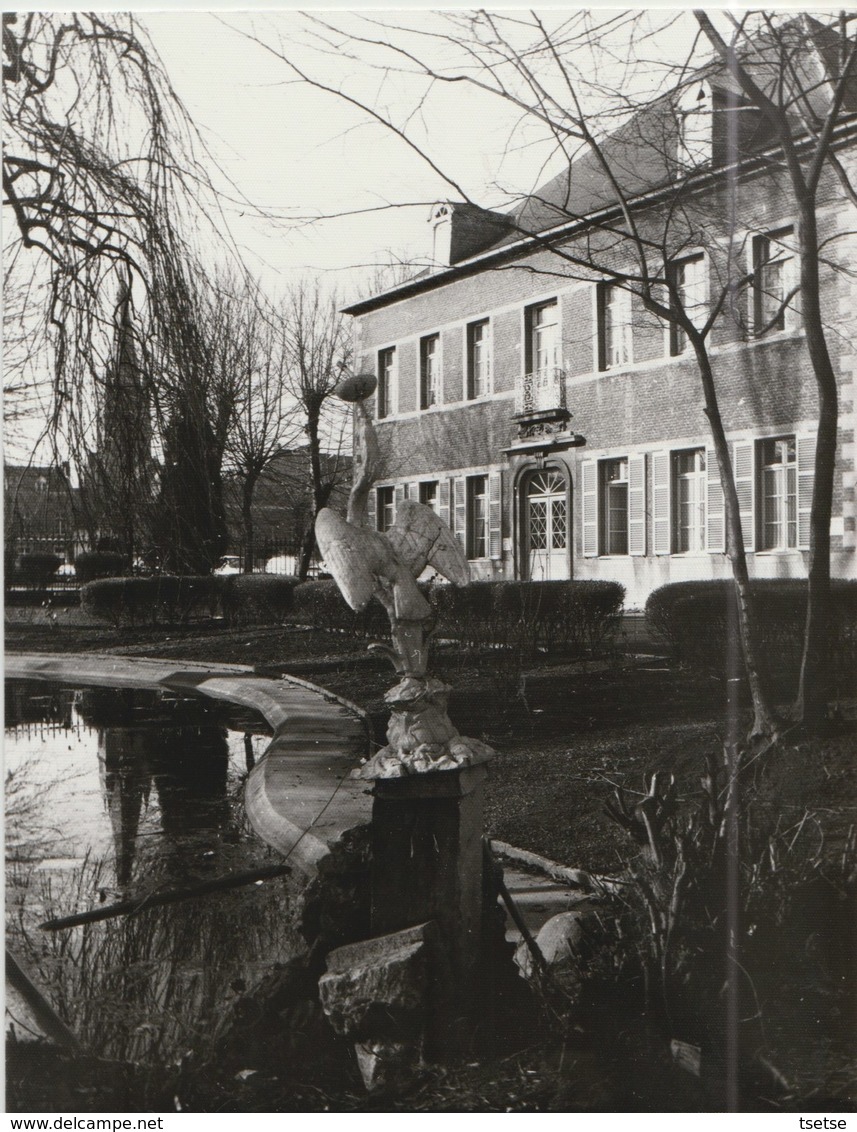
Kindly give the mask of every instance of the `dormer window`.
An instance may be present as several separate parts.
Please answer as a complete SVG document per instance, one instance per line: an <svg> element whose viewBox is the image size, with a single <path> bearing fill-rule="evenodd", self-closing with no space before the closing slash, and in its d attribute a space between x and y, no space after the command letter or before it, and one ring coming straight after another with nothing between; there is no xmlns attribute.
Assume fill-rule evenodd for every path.
<svg viewBox="0 0 857 1132"><path fill-rule="evenodd" d="M699 83L693 83L680 97L677 108L677 115L679 128L678 151L678 163L680 171L689 172L697 168L711 163L713 156L713 115L714 105L712 89L707 80Z"/></svg>

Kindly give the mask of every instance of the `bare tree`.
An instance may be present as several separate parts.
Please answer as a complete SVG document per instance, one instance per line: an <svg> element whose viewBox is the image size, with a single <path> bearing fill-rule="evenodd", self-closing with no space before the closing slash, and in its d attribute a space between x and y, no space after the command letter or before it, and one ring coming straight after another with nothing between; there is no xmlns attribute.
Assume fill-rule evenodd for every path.
<svg viewBox="0 0 857 1132"><path fill-rule="evenodd" d="M232 371L236 385L235 405L226 440L226 464L240 495L240 512L243 537L245 573L253 572L256 546L254 508L257 485L277 456L300 436L300 427L296 417L296 406L289 396L284 348L285 328L273 305L265 301L258 288L245 283L239 285L234 282L221 289L214 325L216 364L223 372Z"/></svg>
<svg viewBox="0 0 857 1132"><path fill-rule="evenodd" d="M102 419L115 340L114 311L119 291L129 285L134 296L138 360L154 420L153 447L163 453L160 504L171 512L162 517L160 538L173 566L202 569L222 550L224 528L218 502L225 416L222 389L213 389L207 345L201 330L200 302L205 290L191 238L218 209L205 164L197 158L194 129L135 16L121 13L28 13L3 17L4 83L3 197L17 234L17 252L35 252L33 270L45 285L41 321L53 386L49 434L59 458L67 452L84 470ZM207 235L222 243L213 223ZM200 509L209 508L214 519L204 520Z"/></svg>
<svg viewBox="0 0 857 1132"><path fill-rule="evenodd" d="M350 326L340 312L336 295L325 291L317 280L305 280L288 291L282 310L283 353L285 364L285 387L297 406L308 447L309 480L312 499L312 507L302 541L298 575L302 580L307 575L315 543L314 524L317 513L328 503L331 493L346 471L346 462L335 457L343 451L343 444L350 419L343 404L332 396L334 389L351 360L352 352ZM324 449L334 453L334 459L323 460Z"/></svg>
<svg viewBox="0 0 857 1132"><path fill-rule="evenodd" d="M811 365L817 386L819 411L810 530L807 612L796 714L805 725L816 726L827 714L826 658L829 629L830 561L830 532L839 410L837 377L830 356L825 315L821 302L820 270L827 241L819 234L819 196L824 172L833 169L850 199L857 202L857 194L837 153L837 128L857 107L857 39L849 33L849 19L843 12L836 23L824 27L805 15L786 22L765 12L756 20L727 18L731 32L728 43L705 12L696 11L696 19L709 42L739 86L748 103L760 111L782 155L798 216L797 249L800 266L801 313Z"/></svg>

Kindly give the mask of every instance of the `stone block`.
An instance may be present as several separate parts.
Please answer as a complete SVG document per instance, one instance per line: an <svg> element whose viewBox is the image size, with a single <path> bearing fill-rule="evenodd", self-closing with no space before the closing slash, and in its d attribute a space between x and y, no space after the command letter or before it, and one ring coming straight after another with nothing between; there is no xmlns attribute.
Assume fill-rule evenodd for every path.
<svg viewBox="0 0 857 1132"><path fill-rule="evenodd" d="M322 1006L333 1027L338 1033L366 1042L420 1044L427 1020L430 979L430 961L436 938L433 924L424 924L389 935L347 945L332 952L328 958L328 970L319 983Z"/></svg>

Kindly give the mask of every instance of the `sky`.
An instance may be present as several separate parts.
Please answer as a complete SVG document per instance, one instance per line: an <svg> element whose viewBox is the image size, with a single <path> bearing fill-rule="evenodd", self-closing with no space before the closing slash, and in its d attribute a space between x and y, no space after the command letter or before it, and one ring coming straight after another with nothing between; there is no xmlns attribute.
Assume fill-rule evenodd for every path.
<svg viewBox="0 0 857 1132"><path fill-rule="evenodd" d="M246 265L274 295L306 273L322 273L347 301L367 293L375 268L392 260L423 263L431 253L430 208L435 201L466 196L484 206L502 209L558 171L557 154L531 122L523 122L520 112L463 85L427 86L408 74L387 74L372 66L379 54L369 43L358 47L353 58L341 49L321 53L311 45L320 18L371 38L376 34L366 20L379 19L408 28L408 41L434 64L466 64L466 54L429 36L449 14L404 7L387 10L311 8L308 13L280 7L239 11L225 9L152 11L135 4L135 12L153 42L171 82L202 137L220 197L222 216ZM397 119L457 182L452 186L402 141L342 98L299 81L277 52L283 51L319 81L343 90ZM693 21L687 12L665 37L640 44L639 52L667 64L685 56L693 40ZM539 15L557 27L581 9L544 8ZM26 429L20 438L7 433L7 454L19 458L29 442ZM620 63L601 76L607 86L624 87L627 77ZM651 23L663 23L676 13L668 9L650 13ZM656 66L641 76L655 83ZM596 18L610 18L611 10L603 9ZM503 9L504 16L514 18L515 9Z"/></svg>

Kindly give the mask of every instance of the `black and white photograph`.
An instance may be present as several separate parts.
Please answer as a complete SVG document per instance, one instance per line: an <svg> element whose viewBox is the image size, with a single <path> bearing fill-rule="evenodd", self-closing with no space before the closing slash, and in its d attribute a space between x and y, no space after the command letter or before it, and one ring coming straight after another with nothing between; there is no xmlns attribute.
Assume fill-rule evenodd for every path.
<svg viewBox="0 0 857 1132"><path fill-rule="evenodd" d="M857 1097L857 11L815 8L366 7L8 11L3 13L5 1112L49 1116L34 1128L97 1128L97 1114L118 1114L127 1129L175 1129L178 1115L322 1113L661 1114L782 1114L789 1128L846 1129Z"/></svg>

